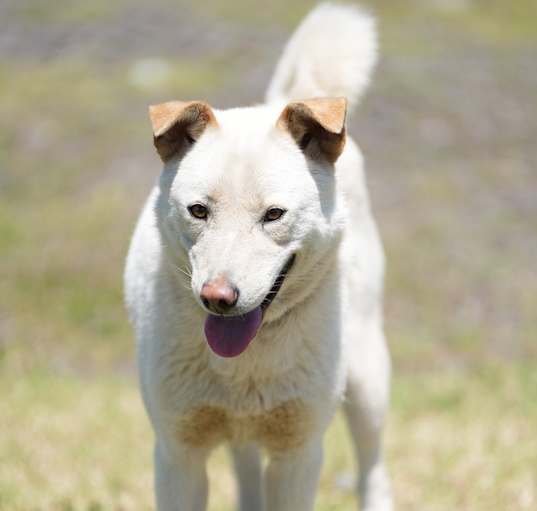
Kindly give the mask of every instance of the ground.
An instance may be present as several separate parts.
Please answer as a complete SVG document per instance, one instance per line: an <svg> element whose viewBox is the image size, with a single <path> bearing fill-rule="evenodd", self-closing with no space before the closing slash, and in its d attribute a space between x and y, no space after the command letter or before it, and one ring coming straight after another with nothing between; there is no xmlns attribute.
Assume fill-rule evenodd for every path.
<svg viewBox="0 0 537 511"><path fill-rule="evenodd" d="M151 144L146 105L163 100L201 98L219 107L258 102L288 32L310 7L312 2L275 0L261 10L242 0L195 3L177 1L59 2L5 0L0 6L0 403L3 431L0 437L0 510L134 510L151 508L151 434L136 388L133 341L122 304L121 271L131 230L144 197L160 166ZM365 1L378 14L382 57L371 88L351 120L350 130L365 152L372 202L387 251L386 324L394 363L393 406L385 441L398 509L495 511L533 509L537 504L537 274L534 263L537 252L537 148L537 67L537 5L531 0L505 2L501 0ZM327 437L327 456L318 499L318 510L353 509L347 436L339 418ZM211 510L231 510L234 489L224 450L211 463Z"/></svg>

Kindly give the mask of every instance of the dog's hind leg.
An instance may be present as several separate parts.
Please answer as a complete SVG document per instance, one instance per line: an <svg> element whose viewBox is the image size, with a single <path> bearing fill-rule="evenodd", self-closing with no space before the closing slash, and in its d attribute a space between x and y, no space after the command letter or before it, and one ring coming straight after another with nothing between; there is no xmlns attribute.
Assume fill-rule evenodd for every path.
<svg viewBox="0 0 537 511"><path fill-rule="evenodd" d="M382 432L389 399L390 361L381 327L374 325L367 340L354 345L358 350L351 350L344 409L359 466L358 492L362 511L391 511L393 507L389 480L385 470L382 455Z"/></svg>
<svg viewBox="0 0 537 511"><path fill-rule="evenodd" d="M239 507L240 511L261 511L263 502L262 487L262 470L260 453L258 448L252 444L231 447L231 451L235 470L237 477L239 493Z"/></svg>

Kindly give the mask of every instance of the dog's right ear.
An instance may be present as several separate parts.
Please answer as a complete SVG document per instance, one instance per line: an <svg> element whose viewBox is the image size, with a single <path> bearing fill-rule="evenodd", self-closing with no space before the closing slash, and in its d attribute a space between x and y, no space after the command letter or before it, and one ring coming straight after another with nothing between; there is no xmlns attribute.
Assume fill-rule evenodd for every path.
<svg viewBox="0 0 537 511"><path fill-rule="evenodd" d="M209 105L200 101L181 102L177 100L149 106L149 114L152 125L154 138L154 144L162 160L166 162L172 158L184 154L189 147L197 140L208 126L218 126L217 121Z"/></svg>
<svg viewBox="0 0 537 511"><path fill-rule="evenodd" d="M336 161L342 152L346 141L345 118L346 120L347 100L342 97L322 97L290 102L285 108L278 119L277 126L289 132L303 152L310 158L315 159L322 158L332 164Z"/></svg>

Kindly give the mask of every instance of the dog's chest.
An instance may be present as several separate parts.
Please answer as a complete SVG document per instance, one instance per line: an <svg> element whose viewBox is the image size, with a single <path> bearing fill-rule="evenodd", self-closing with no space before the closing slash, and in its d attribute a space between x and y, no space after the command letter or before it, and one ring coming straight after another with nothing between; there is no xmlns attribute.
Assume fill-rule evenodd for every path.
<svg viewBox="0 0 537 511"><path fill-rule="evenodd" d="M204 405L196 407L188 412L178 421L177 432L179 441L193 447L203 448L212 447L224 441L236 443L256 442L271 451L285 451L301 445L305 440L312 427L312 412L300 399L294 399L285 402L269 410L253 415L237 415L224 408Z"/></svg>

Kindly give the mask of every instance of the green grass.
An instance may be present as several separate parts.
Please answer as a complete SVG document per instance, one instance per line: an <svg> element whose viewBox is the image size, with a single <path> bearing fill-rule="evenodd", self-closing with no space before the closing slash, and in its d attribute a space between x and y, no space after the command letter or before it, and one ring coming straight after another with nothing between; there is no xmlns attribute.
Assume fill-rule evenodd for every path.
<svg viewBox="0 0 537 511"><path fill-rule="evenodd" d="M395 2L388 0L364 0L357 2L346 1L341 3L357 4L377 16L381 29L381 39L383 52L388 55L418 55L445 54L445 44L447 38L452 49L464 49L463 44L473 41L488 46L501 49L532 45L537 41L537 4L532 0L518 0L514 2L508 2L501 0L454 1L446 0L430 1L414 0L402 0ZM250 9L251 4L244 0L211 0L200 4L194 4L195 11L203 16L248 24L265 23L282 26L290 30L299 22L312 5L310 0L298 0L291 3L282 0L272 1L270 9ZM413 29L419 31L430 30L427 45L412 36Z"/></svg>
<svg viewBox="0 0 537 511"><path fill-rule="evenodd" d="M88 2L61 0L52 4L44 0L36 0L18 5L15 11L18 18L38 23L49 22L79 23L84 22L101 20L116 16L124 6L125 2L121 0L113 2L109 2L105 0L96 0Z"/></svg>
<svg viewBox="0 0 537 511"><path fill-rule="evenodd" d="M499 366L483 368L463 374L451 372L396 376L393 387L393 405L387 433L387 458L393 477L395 497L399 509L496 511L533 509L537 502L537 379L537 367L520 365L516 367ZM89 377L35 370L21 378L15 370L4 370L0 378L0 414L3 418L3 433L0 437L0 509L13 511L48 510L139 510L152 508L152 484L151 465L152 436L134 381L113 376L109 374ZM349 441L342 419L338 416L326 438L326 453L316 510L354 510L354 498L342 481L348 481L353 469ZM230 511L236 494L225 449L218 449L210 460L211 493L210 510Z"/></svg>

